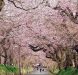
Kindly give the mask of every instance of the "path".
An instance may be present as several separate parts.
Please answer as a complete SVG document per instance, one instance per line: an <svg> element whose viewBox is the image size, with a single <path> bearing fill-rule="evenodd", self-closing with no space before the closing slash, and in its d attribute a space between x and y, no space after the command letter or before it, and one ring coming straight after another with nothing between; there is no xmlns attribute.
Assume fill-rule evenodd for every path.
<svg viewBox="0 0 78 75"><path fill-rule="evenodd" d="M35 71L33 73L27 74L25 75L53 75L49 73L46 68L40 68L42 69L44 69L44 72L40 72L40 70L39 68L38 72L35 67Z"/></svg>

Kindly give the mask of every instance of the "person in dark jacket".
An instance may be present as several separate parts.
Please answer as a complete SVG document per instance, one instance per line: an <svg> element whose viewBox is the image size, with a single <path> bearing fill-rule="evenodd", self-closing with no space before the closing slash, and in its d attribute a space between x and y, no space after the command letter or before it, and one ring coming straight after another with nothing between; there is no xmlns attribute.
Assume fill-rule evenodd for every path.
<svg viewBox="0 0 78 75"><path fill-rule="evenodd" d="M42 69L40 67L40 73Z"/></svg>

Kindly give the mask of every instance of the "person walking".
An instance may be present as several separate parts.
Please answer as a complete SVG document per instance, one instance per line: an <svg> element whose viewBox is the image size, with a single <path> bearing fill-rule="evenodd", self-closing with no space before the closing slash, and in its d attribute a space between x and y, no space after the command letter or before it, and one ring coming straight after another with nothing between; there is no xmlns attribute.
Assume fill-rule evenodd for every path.
<svg viewBox="0 0 78 75"><path fill-rule="evenodd" d="M39 68L37 66L37 72Z"/></svg>
<svg viewBox="0 0 78 75"><path fill-rule="evenodd" d="M40 67L40 73L42 69Z"/></svg>
<svg viewBox="0 0 78 75"><path fill-rule="evenodd" d="M44 72L44 68L42 71Z"/></svg>

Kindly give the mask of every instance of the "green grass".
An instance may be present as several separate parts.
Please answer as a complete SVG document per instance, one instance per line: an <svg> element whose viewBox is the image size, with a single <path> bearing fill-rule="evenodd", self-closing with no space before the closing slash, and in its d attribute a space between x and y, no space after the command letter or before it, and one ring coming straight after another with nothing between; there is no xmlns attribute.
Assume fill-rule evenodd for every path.
<svg viewBox="0 0 78 75"><path fill-rule="evenodd" d="M19 74L19 68L14 66L6 66L1 64L0 67L0 75L11 74L15 73L13 74Z"/></svg>
<svg viewBox="0 0 78 75"><path fill-rule="evenodd" d="M65 69L61 70L56 69L54 72L53 68L48 69L53 73L59 75L78 75L78 71L77 68L73 67L71 67L67 68L65 71Z"/></svg>
<svg viewBox="0 0 78 75"><path fill-rule="evenodd" d="M53 73L56 74L58 74L60 70L58 69L54 70L53 68L48 69Z"/></svg>
<svg viewBox="0 0 78 75"><path fill-rule="evenodd" d="M78 70L77 70L74 75L78 75Z"/></svg>
<svg viewBox="0 0 78 75"><path fill-rule="evenodd" d="M52 68L49 69L52 73L54 69Z"/></svg>
<svg viewBox="0 0 78 75"><path fill-rule="evenodd" d="M63 75L65 72L64 68L63 70L60 71L59 75Z"/></svg>
<svg viewBox="0 0 78 75"><path fill-rule="evenodd" d="M19 68L14 66L7 66L0 64L0 75L13 75L13 72L15 74L19 74ZM30 67L27 69L23 69L24 74L25 73L28 73L32 71L33 69L34 68Z"/></svg>
<svg viewBox="0 0 78 75"><path fill-rule="evenodd" d="M73 75L74 74L75 75L77 68L71 67L67 68L65 71L64 69L60 71L61 72L57 75Z"/></svg>
<svg viewBox="0 0 78 75"><path fill-rule="evenodd" d="M4 65L0 65L0 75L4 75L9 74L11 75L12 73L12 71L7 69L8 68Z"/></svg>
<svg viewBox="0 0 78 75"><path fill-rule="evenodd" d="M7 69L15 74L19 74L19 68L14 66L6 66Z"/></svg>
<svg viewBox="0 0 78 75"><path fill-rule="evenodd" d="M52 73L57 74L58 74L60 70L58 69L57 69Z"/></svg>
<svg viewBox="0 0 78 75"><path fill-rule="evenodd" d="M25 69L26 73L27 73L31 72L33 68L31 67L27 68L29 69Z"/></svg>

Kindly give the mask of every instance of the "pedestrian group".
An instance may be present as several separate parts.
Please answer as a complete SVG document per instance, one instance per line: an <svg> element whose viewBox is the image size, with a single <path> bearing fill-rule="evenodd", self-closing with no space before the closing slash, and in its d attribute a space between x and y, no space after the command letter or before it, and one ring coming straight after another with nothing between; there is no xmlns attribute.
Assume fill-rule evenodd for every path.
<svg viewBox="0 0 78 75"><path fill-rule="evenodd" d="M45 70L40 68L40 72L45 72L43 71ZM37 72L39 70L38 66L37 68Z"/></svg>

